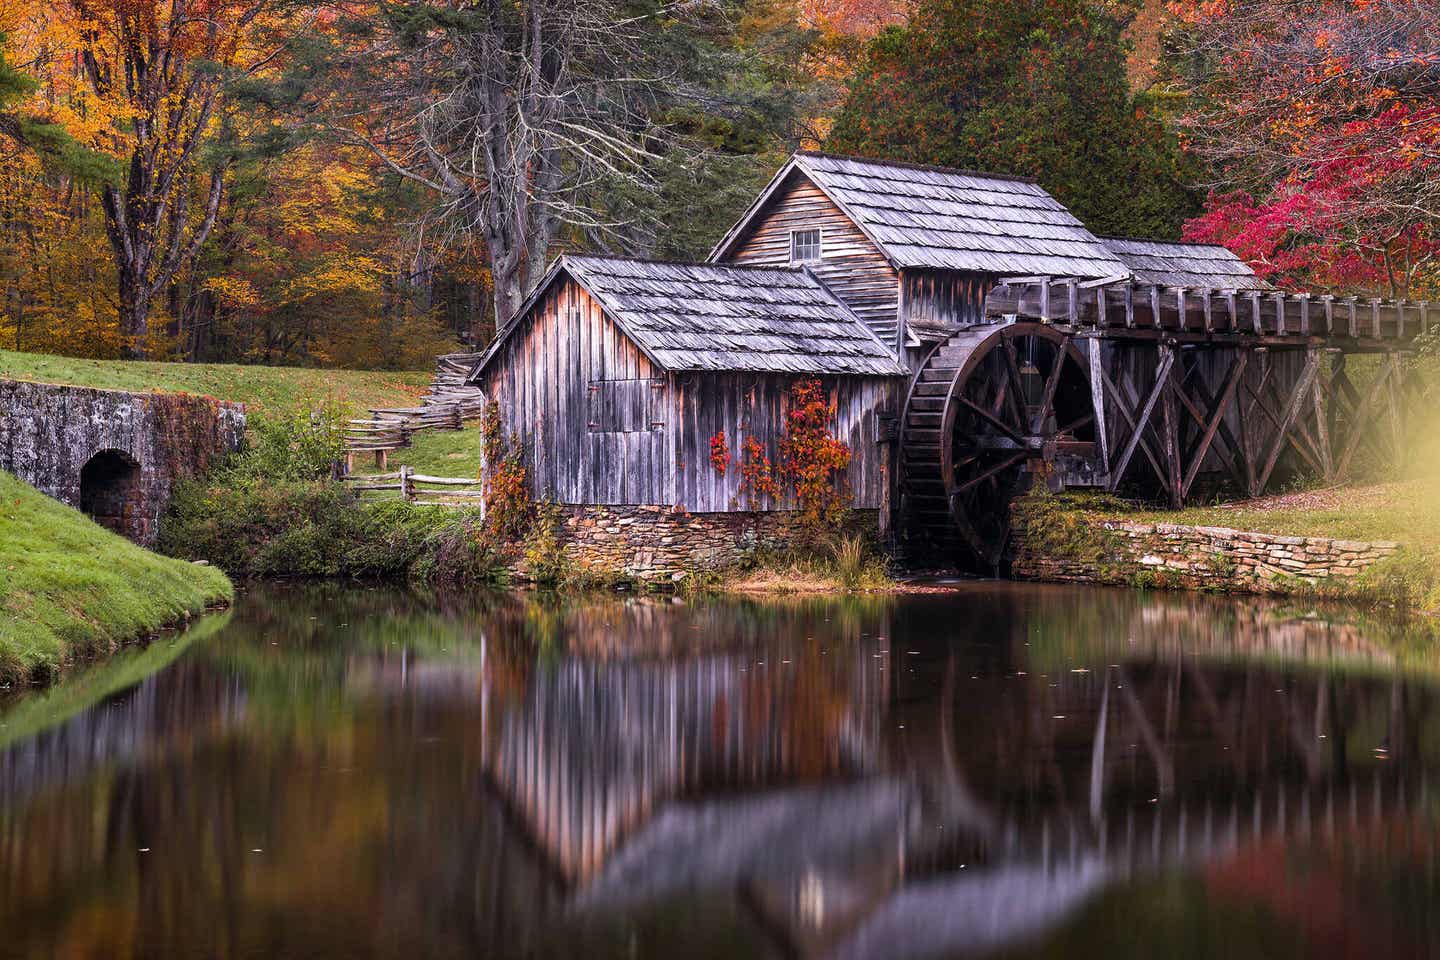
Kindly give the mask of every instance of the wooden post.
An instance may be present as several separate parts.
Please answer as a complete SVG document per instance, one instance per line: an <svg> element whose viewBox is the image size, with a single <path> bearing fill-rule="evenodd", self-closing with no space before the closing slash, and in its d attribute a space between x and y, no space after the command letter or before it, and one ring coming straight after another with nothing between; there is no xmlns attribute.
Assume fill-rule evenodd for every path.
<svg viewBox="0 0 1440 960"><path fill-rule="evenodd" d="M1095 336L1085 340L1086 346L1093 413L1095 418L1094 427L1100 464L1106 475L1101 481L1107 483L1110 469L1110 460L1109 439L1104 390L1104 372L1101 340Z"/></svg>
<svg viewBox="0 0 1440 960"><path fill-rule="evenodd" d="M375 463L375 468L377 472L385 472L388 460L388 451L382 448L374 451Z"/></svg>
<svg viewBox="0 0 1440 960"><path fill-rule="evenodd" d="M1175 391L1180 388L1179 378L1168 375L1160 385L1163 452L1167 475L1166 480L1171 507L1176 510L1183 506L1182 483L1179 442L1179 427L1175 404ZM1162 347L1172 359L1169 365L1162 363L1162 367L1174 368L1173 358L1177 355L1177 348L1173 346Z"/></svg>
<svg viewBox="0 0 1440 960"><path fill-rule="evenodd" d="M1124 288L1124 317L1125 327L1133 329L1135 326L1134 299L1134 284L1131 282L1127 282Z"/></svg>
<svg viewBox="0 0 1440 960"><path fill-rule="evenodd" d="M411 466L402 464L399 468L401 492L402 499L408 502L414 502L414 488L412 476L414 472Z"/></svg>

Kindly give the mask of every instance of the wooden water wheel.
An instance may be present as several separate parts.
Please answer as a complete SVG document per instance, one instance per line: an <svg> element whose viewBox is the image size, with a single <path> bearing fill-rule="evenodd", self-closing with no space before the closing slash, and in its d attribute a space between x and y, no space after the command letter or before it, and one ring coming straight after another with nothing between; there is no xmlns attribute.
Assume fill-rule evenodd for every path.
<svg viewBox="0 0 1440 960"><path fill-rule="evenodd" d="M1084 358L1068 335L1043 323L1015 322L971 326L958 332L931 352L912 382L904 411L901 440L903 510L907 543L924 552L992 574L1002 570L1009 542L1009 503L1041 478L1054 490L1067 483L1084 483L1096 474L1094 420L1090 383Z"/></svg>

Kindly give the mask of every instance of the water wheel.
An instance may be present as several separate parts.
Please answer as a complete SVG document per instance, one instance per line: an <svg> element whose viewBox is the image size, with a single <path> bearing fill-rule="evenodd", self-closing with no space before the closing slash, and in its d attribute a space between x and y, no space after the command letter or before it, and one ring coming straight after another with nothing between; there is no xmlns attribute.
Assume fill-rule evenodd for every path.
<svg viewBox="0 0 1440 960"><path fill-rule="evenodd" d="M907 544L991 575L1002 571L1009 542L1009 503L1041 478L1053 489L1094 478L1096 470L1093 408L1087 366L1070 336L1042 323L1015 322L971 326L958 332L931 352L914 378L905 406L901 440L903 510Z"/></svg>

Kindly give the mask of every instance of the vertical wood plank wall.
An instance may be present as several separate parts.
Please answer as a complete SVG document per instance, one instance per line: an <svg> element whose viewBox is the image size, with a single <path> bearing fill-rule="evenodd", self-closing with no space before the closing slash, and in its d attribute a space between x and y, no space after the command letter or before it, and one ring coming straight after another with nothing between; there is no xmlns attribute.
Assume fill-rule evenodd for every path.
<svg viewBox="0 0 1440 960"><path fill-rule="evenodd" d="M564 503L668 504L670 464L666 419L669 408L665 377L577 283L565 276L555 283L509 340L488 371L484 388L500 404L505 431L521 444L534 496ZM632 381L647 378L655 380L647 430L600 432L590 430L590 381Z"/></svg>
<svg viewBox="0 0 1440 960"><path fill-rule="evenodd" d="M899 349L897 328L898 274L881 252L845 214L804 176L796 172L757 216L749 233L725 259L736 262L789 266L790 262L790 230L819 227L822 231L822 259L809 265L810 269L860 316L884 343Z"/></svg>
<svg viewBox="0 0 1440 960"><path fill-rule="evenodd" d="M750 508L739 490L744 440L752 435L758 438L775 464L794 376L738 373L683 373L670 377L658 370L579 285L567 277L557 282L508 341L487 372L483 387L500 405L505 433L517 440L525 457L534 496L562 503L680 505L693 512L732 512ZM846 377L823 378L835 416L832 431L853 451L848 479L856 508L878 509L886 499L889 481L885 447L877 443L878 412L893 412L901 379ZM634 381L652 379L647 431L602 432L591 429L591 381ZM709 439L723 429L734 461L722 478L710 463ZM792 509L793 502L773 503L766 499L756 504L758 509Z"/></svg>
<svg viewBox="0 0 1440 960"><path fill-rule="evenodd" d="M677 374L674 400L677 406L677 501L691 512L743 511L750 508L748 498L740 491L745 440L752 436L759 440L771 462L778 465L780 436L790 407L789 391L794 377L758 374ZM848 479L856 508L880 509L888 493L886 448L877 443L878 412L893 410L893 395L899 388L899 379L837 377L823 379L835 417L832 433L850 446L852 458ZM710 461L710 438L723 429L733 461L722 477ZM779 505L763 497L756 504L757 509L794 508L789 498Z"/></svg>
<svg viewBox="0 0 1440 960"><path fill-rule="evenodd" d="M983 274L950 271L905 269L900 276L898 314L902 330L915 326L915 333L922 336L944 330L952 330L960 326L984 322L986 299L995 279Z"/></svg>

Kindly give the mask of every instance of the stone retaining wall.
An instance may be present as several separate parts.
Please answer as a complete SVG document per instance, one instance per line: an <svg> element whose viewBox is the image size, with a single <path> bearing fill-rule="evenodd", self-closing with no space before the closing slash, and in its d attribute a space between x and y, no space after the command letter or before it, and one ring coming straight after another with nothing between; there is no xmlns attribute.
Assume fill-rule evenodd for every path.
<svg viewBox="0 0 1440 960"><path fill-rule="evenodd" d="M158 523L176 481L198 475L222 454L239 448L245 430L244 406L187 394L134 393L0 379L0 466L53 498L86 511L103 524L146 546L158 535Z"/></svg>
<svg viewBox="0 0 1440 960"><path fill-rule="evenodd" d="M681 580L690 571L722 569L743 562L761 548L782 548L793 541L799 518L795 512L688 513L663 506L598 506L564 505L559 508L563 519L561 542L568 560L580 567L611 574L620 573L641 580ZM878 511L853 511L855 532L873 534L878 525Z"/></svg>
<svg viewBox="0 0 1440 960"><path fill-rule="evenodd" d="M1048 555L1026 546L1019 529L1012 575L1020 579L1145 585L1258 592L1283 592L1298 581L1308 584L1353 578L1378 561L1397 552L1401 545L1391 542L1364 542L1315 537L1284 536L1241 531L1227 528L1109 520L1085 520L1088 531L1081 545L1065 547L1064 555Z"/></svg>

